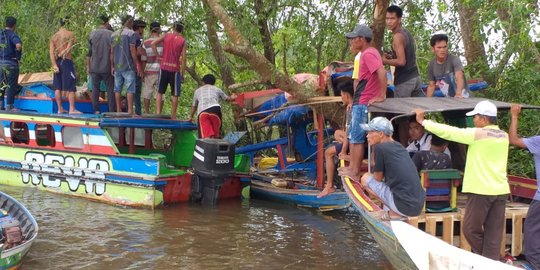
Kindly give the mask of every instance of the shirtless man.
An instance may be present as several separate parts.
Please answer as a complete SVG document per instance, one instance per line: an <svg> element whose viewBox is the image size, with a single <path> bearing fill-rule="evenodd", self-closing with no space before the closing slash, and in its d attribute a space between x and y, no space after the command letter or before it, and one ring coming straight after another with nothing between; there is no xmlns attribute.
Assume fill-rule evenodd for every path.
<svg viewBox="0 0 540 270"><path fill-rule="evenodd" d="M60 19L60 28L53 36L50 41L49 54L54 72L53 81L53 85L55 92L55 97L58 108L58 113L64 113L66 112L62 106L62 92L67 91L67 93L69 104L69 114L78 114L82 113L75 109L75 103L76 81L75 70L71 53L75 40L73 33L66 28L68 18Z"/></svg>

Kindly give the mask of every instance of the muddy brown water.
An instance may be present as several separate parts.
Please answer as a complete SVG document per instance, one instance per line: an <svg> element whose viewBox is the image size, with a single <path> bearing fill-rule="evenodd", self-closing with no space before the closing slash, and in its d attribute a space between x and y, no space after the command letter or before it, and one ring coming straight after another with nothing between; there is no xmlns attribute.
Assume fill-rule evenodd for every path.
<svg viewBox="0 0 540 270"><path fill-rule="evenodd" d="M323 213L290 205L258 200L231 200L223 202L212 208L191 204L181 204L159 210L124 208L29 188L0 186L0 189L23 203L33 214L39 224L39 234L30 251L23 260L22 269L392 269L369 233L360 217L351 210L328 213Z"/></svg>

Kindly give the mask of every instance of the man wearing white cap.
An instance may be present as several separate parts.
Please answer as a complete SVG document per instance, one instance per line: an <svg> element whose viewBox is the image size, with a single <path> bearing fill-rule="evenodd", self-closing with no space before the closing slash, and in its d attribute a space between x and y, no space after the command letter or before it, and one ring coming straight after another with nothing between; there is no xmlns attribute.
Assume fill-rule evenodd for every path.
<svg viewBox="0 0 540 270"><path fill-rule="evenodd" d="M497 107L488 100L478 102L473 111L466 113L467 116L473 116L474 128L459 128L424 119L424 111L420 109L415 109L416 119L430 132L444 139L468 145L467 159L464 174L462 192L469 193L463 221L463 234L471 246L473 252L498 261L505 219L505 203L510 191L506 176L509 140L508 134L497 126Z"/></svg>
<svg viewBox="0 0 540 270"><path fill-rule="evenodd" d="M367 132L367 136L368 144L374 148L374 165L373 174L369 173L365 173L361 179L361 184L378 197L385 204L385 209L389 209L389 217L410 216L418 216L422 211L425 199L425 192L421 185L420 179L415 166L406 149L399 143L392 139L393 127L389 120L383 117L376 117L367 124L361 124L362 128Z"/></svg>

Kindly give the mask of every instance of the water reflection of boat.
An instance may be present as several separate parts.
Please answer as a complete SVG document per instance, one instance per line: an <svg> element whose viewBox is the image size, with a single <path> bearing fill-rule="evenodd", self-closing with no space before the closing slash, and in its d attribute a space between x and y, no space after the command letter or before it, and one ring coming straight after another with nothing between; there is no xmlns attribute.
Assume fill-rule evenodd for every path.
<svg viewBox="0 0 540 270"><path fill-rule="evenodd" d="M41 85L31 93L41 92L38 96L17 96L16 101L17 111L0 111L0 118L4 132L13 143L0 142L0 150L3 154L0 160L0 184L16 186L30 186L49 191L76 196L109 203L130 206L155 207L166 204L189 201L192 187L190 168L196 141L196 125L190 122L174 120L164 116L152 115L134 118L124 113L117 113L94 115L88 101L76 101L76 108L85 114L75 115L57 114L52 90L44 85ZM239 178L234 176L229 178L223 183L219 198L240 197L241 187Z"/></svg>
<svg viewBox="0 0 540 270"><path fill-rule="evenodd" d="M0 221L0 225L2 229L2 240L0 246L0 269L18 269L20 266L23 258L31 247L38 234L38 225L36 221L29 211L19 202L10 196L0 191L0 210L2 211ZM14 243L11 239L18 238L21 241Z"/></svg>
<svg viewBox="0 0 540 270"><path fill-rule="evenodd" d="M358 182L353 181L347 177L341 177L344 188L351 200L354 207L361 216L382 251L396 269L504 269L513 267L472 253L466 240L460 232L461 221L463 216L464 195L456 195L453 200L458 209L456 212L436 213L423 213L418 217L410 218L406 221L391 221L381 207L380 202L370 197L363 189ZM507 226L501 247L502 257L508 249L511 256L518 256L522 253L523 227L523 222L529 206L523 202L531 199L536 189L536 180L513 176L509 176L509 183L513 201L507 203L506 213ZM464 112L472 110L478 101L483 100L478 98L465 99L443 98L402 98L398 99L388 99L384 102L370 107L370 112L379 114L392 113L397 119L411 114L413 108L421 108L428 112L445 112L448 116L464 118ZM504 102L492 101L499 109L510 109L510 104ZM449 188L449 194L456 191L450 184ZM524 108L540 108L536 106L524 105ZM424 173L437 173L436 170ZM452 199L452 195L448 195L448 200ZM448 179L451 183L454 179Z"/></svg>

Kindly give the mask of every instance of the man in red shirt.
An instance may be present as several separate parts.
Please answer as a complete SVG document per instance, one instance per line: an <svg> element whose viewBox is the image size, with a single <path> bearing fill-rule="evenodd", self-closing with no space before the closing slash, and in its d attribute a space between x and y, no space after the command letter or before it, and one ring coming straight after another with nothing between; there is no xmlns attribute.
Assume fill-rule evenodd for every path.
<svg viewBox="0 0 540 270"><path fill-rule="evenodd" d="M351 123L348 131L348 135L350 151L350 161L349 166L339 170L339 175L346 175L357 181L360 177L360 169L364 155L364 145L366 138L366 133L359 125L368 123L368 105L378 102L384 101L386 96L386 72L384 68L380 54L371 44L372 36L372 30L366 25L357 25L354 30L346 35L352 47L361 52L358 80L356 88L354 91ZM346 154L343 149L340 157Z"/></svg>
<svg viewBox="0 0 540 270"><path fill-rule="evenodd" d="M182 35L184 24L181 22L175 22L173 25L173 33L168 33L154 40L151 45L154 55L158 55L157 45L161 42L163 42L163 53L162 58L158 57L159 62L161 59L160 68L159 83L158 92L156 96L156 114L161 114L162 108L162 96L166 91L168 84L170 86L173 97L172 101L171 116L172 119L176 119L176 114L178 103L178 98L181 93L181 84L184 78L186 65L186 43L185 39Z"/></svg>

